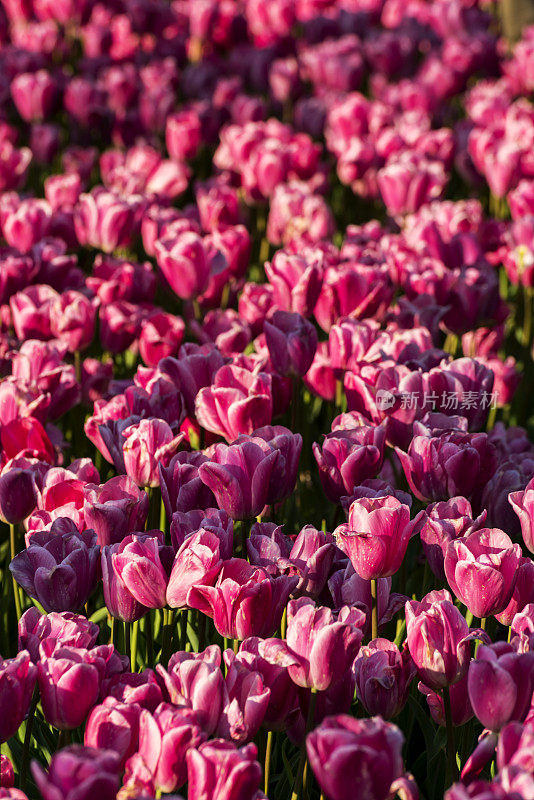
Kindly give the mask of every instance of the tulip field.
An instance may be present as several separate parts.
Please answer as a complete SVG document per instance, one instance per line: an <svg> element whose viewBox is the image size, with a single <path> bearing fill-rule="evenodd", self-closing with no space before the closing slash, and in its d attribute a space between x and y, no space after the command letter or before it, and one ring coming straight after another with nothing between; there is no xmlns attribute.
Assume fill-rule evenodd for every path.
<svg viewBox="0 0 534 800"><path fill-rule="evenodd" d="M534 24L514 42L504 36L500 0L0 0L0 800L534 800Z"/></svg>

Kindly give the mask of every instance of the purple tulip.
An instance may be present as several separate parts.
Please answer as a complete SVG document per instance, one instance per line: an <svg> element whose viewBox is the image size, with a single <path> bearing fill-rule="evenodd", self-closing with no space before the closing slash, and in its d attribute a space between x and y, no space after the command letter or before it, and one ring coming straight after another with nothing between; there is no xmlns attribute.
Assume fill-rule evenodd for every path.
<svg viewBox="0 0 534 800"><path fill-rule="evenodd" d="M502 641L490 646L480 646L476 657L469 666L468 681L469 697L475 714L484 727L494 731L500 730L504 725L513 720L523 721L529 709L534 688L534 652L516 653L511 646Z"/></svg>
<svg viewBox="0 0 534 800"><path fill-rule="evenodd" d="M523 491L512 492L508 495L508 499L520 521L522 534L525 545L530 552L534 554L534 478L527 485Z"/></svg>
<svg viewBox="0 0 534 800"><path fill-rule="evenodd" d="M228 442L232 442L241 434L250 434L259 427L270 424L273 412L273 403L271 381L271 376L263 372L255 373L243 368L230 365L221 367L216 374L212 386L201 388L196 397L195 408L196 417L202 427L225 438Z"/></svg>
<svg viewBox="0 0 534 800"><path fill-rule="evenodd" d="M270 730L285 730L289 721L296 716L298 708L297 688L285 667L271 663L260 654L262 640L256 637L248 637L241 645L237 656L238 660L248 665L250 669L261 675L264 686L269 688L270 692L269 699L263 720L263 726Z"/></svg>
<svg viewBox="0 0 534 800"><path fill-rule="evenodd" d="M390 719L401 711L407 700L410 684L416 673L416 667L406 646L401 653L395 644L386 639L378 638L361 648L354 663L358 697L369 716L379 715L385 719Z"/></svg>
<svg viewBox="0 0 534 800"><path fill-rule="evenodd" d="M101 690L102 696L111 697L121 703L134 704L153 712L163 700L163 693L159 682L153 670L147 669L140 673L116 673L102 681Z"/></svg>
<svg viewBox="0 0 534 800"><path fill-rule="evenodd" d="M521 547L515 543L502 531L496 528L484 528L449 543L445 557L444 566L447 580L457 598L463 602L474 616L482 618L502 612L510 601L514 588L521 557Z"/></svg>
<svg viewBox="0 0 534 800"><path fill-rule="evenodd" d="M198 234L188 231L176 236L168 234L155 241L156 257L160 268L171 288L177 296L185 300L197 297L206 289L210 273L210 265L203 240Z"/></svg>
<svg viewBox="0 0 534 800"><path fill-rule="evenodd" d="M297 536L287 559L296 566L302 573L303 577L295 591L296 595L302 593L312 597L317 597L322 591L328 579L336 553L336 547L332 535L318 530L311 525L305 525Z"/></svg>
<svg viewBox="0 0 534 800"><path fill-rule="evenodd" d="M129 201L112 191L108 191L102 187L97 187L88 194L81 194L74 215L74 222L76 235L80 244L87 245L101 250L106 253L110 253L119 248L128 246L136 231L137 226L135 213L137 209L137 201L133 199Z"/></svg>
<svg viewBox="0 0 534 800"><path fill-rule="evenodd" d="M227 689L221 668L221 653L218 645L209 645L203 653L177 652L170 658L167 671L159 664L156 669L163 680L171 702L178 707L192 708L196 713L200 724L209 736L214 734L227 701Z"/></svg>
<svg viewBox="0 0 534 800"><path fill-rule="evenodd" d="M96 485L88 482L83 488L84 499L83 513L86 524L96 532L99 545L103 546L121 542L129 533L144 529L149 507L149 501L146 492L142 491L129 476L118 476L112 478L104 484Z"/></svg>
<svg viewBox="0 0 534 800"><path fill-rule="evenodd" d="M199 467L199 477L212 490L220 507L233 519L247 519L260 514L267 503L269 490L274 476L281 472L284 466L280 451L273 448L263 439L253 437L230 446L222 444L215 445L210 460Z"/></svg>
<svg viewBox="0 0 534 800"><path fill-rule="evenodd" d="M282 376L301 376L305 375L312 363L317 347L317 333L313 325L297 312L275 311L270 320L264 322L264 332L269 355L274 368Z"/></svg>
<svg viewBox="0 0 534 800"><path fill-rule="evenodd" d="M46 611L76 611L86 603L96 584L99 553L96 535L93 531L88 530L81 533L75 532L60 535L46 531L34 533L28 548L15 556L10 565L10 569L15 579L29 596L39 601Z"/></svg>
<svg viewBox="0 0 534 800"><path fill-rule="evenodd" d="M159 463L166 467L185 437L183 433L174 436L170 426L164 420L152 418L154 419L142 419L139 423L129 426L122 431L122 435L125 440L122 447L126 472L139 487L150 487L159 486Z"/></svg>
<svg viewBox="0 0 534 800"><path fill-rule="evenodd" d="M132 622L143 617L148 609L136 599L121 577L116 565L117 558L121 553L133 540L133 536L128 535L120 543L104 546L101 552L101 563L104 599L105 604L111 616L124 622Z"/></svg>
<svg viewBox="0 0 534 800"><path fill-rule="evenodd" d="M478 635L471 632L465 619L452 602L451 595L445 590L434 590L426 595L421 602L413 601L406 602L406 623L408 648L422 680L429 688L440 690L457 682L464 676L468 668L471 656L470 649L470 641Z"/></svg>
<svg viewBox="0 0 534 800"><path fill-rule="evenodd" d="M275 470L271 474L271 478L266 503L270 505L276 504L290 495L294 489L298 475L299 461L302 449L302 436L298 433L294 434L289 429L279 425L268 425L255 430L252 435L256 439L262 439L268 443L272 449L277 450L280 454ZM237 442L242 441L239 436ZM242 440L247 441L243 436Z"/></svg>
<svg viewBox="0 0 534 800"><path fill-rule="evenodd" d="M14 787L15 779L13 764L9 758L4 755L0 755L0 793L3 789L6 792ZM9 793L2 795L5 797L10 797ZM13 800L16 800L16 796L12 793ZM20 796L25 797L21 791ZM1 792L0 797L2 797Z"/></svg>
<svg viewBox="0 0 534 800"><path fill-rule="evenodd" d="M393 575L400 567L411 537L415 534L422 519L422 511L410 522L410 508L391 495L372 498L363 497L353 502L349 512L349 522L336 528L335 535L359 576L365 580L372 580Z"/></svg>
<svg viewBox="0 0 534 800"><path fill-rule="evenodd" d="M120 770L122 771L128 758L136 752L138 747L140 707L136 704L119 702L112 697L107 697L104 702L93 709L87 721L84 737L84 746L115 752L120 758Z"/></svg>
<svg viewBox="0 0 534 800"><path fill-rule="evenodd" d="M519 561L519 566L517 567L515 584L510 601L504 610L495 616L502 625L511 626L516 615L520 612L524 611L529 605L534 603L534 561L530 558L525 558L521 557Z"/></svg>
<svg viewBox="0 0 534 800"><path fill-rule="evenodd" d="M117 551L111 555L112 568L124 586L137 602L146 608L164 608L166 604L166 593L168 581L168 575L162 559L166 560L164 548L159 537L148 534L129 535L120 545Z"/></svg>
<svg viewBox="0 0 534 800"><path fill-rule="evenodd" d="M383 464L385 440L385 428L381 426L363 425L349 430L336 430L326 435L321 445L314 443L313 450L319 469L319 476L326 496L334 503L339 503L341 497L351 494L355 486L359 485L365 480L376 477Z"/></svg>
<svg viewBox="0 0 534 800"><path fill-rule="evenodd" d="M477 519L473 519L471 505L467 499L461 496L452 498L448 501L433 503L427 507L423 524L420 533L421 540L424 552L430 567L435 576L441 580L445 580L444 559L449 542L467 535L482 526L486 517L486 511L482 512Z"/></svg>
<svg viewBox="0 0 534 800"><path fill-rule="evenodd" d="M195 533L188 537L177 552L173 565L166 592L167 604L172 608L185 608L188 604L188 593L191 588L198 585L213 586L223 564L222 543L214 532L201 528Z"/></svg>
<svg viewBox="0 0 534 800"><path fill-rule="evenodd" d="M15 658L4 660L0 658L0 744L14 736L29 710L37 674L37 669L32 663L29 652L22 649Z"/></svg>
<svg viewBox="0 0 534 800"><path fill-rule="evenodd" d="M463 725L473 717L473 710L469 699L468 688L468 674L466 674L459 681L448 687L451 709L451 716L454 727ZM443 695L442 691L435 691L421 682L418 686L419 691L425 695L430 713L435 723L446 728L446 719Z"/></svg>
<svg viewBox="0 0 534 800"><path fill-rule="evenodd" d="M39 660L40 646L41 642L53 642L59 646L69 646L90 649L95 645L99 635L99 627L83 616L67 612L58 613L54 612L44 615L39 612L37 608L31 607L21 616L18 626L18 638L19 650L25 649L29 652L34 663Z"/></svg>
<svg viewBox="0 0 534 800"><path fill-rule="evenodd" d="M307 318L311 316L320 293L322 281L322 271L318 263L310 262L302 256L295 254L287 254L282 250L278 250L270 263L266 261L265 270L268 279L273 289L273 297L275 306L284 311L296 312Z"/></svg>
<svg viewBox="0 0 534 800"><path fill-rule="evenodd" d="M190 749L187 754L188 800L201 800L208 797L212 800L256 800L262 775L262 770L257 760L257 747L253 744L249 744L239 749L232 743L221 739L215 739L203 744L197 749Z"/></svg>
<svg viewBox="0 0 534 800"><path fill-rule="evenodd" d="M328 589L332 597L334 608L339 610L343 605L353 606L363 609L366 616L366 621L362 629L365 635L371 632L371 617L373 601L371 591L371 581L362 579L355 571L350 561L345 569L339 569L328 579ZM377 596L376 600L379 628L391 620L395 613L404 607L407 597L401 594L391 592L392 578L377 578Z"/></svg>
<svg viewBox="0 0 534 800"><path fill-rule="evenodd" d="M89 712L98 700L103 667L95 651L90 651L80 648L62 646L58 648L49 657L42 657L37 666L38 672L38 680L44 716L48 723L61 730L68 730L77 728L85 721Z"/></svg>
<svg viewBox="0 0 534 800"><path fill-rule="evenodd" d="M120 758L113 750L100 750L75 744L56 752L53 756L47 773L36 761L32 763L32 775L44 800L56 800L60 797L66 800L90 800L96 796L101 800L115 800L119 786Z"/></svg>
<svg viewBox="0 0 534 800"><path fill-rule="evenodd" d="M202 452L188 452L182 451L173 456L167 467L159 465L161 493L167 515L170 519L175 511L186 512L200 508L207 508L214 505L213 493L201 480L198 473L199 466L209 460Z"/></svg>
<svg viewBox="0 0 534 800"><path fill-rule="evenodd" d="M247 663L239 660L231 650L226 650L223 657L225 661L227 670L226 679L227 701L224 707L219 721L218 732L221 737L240 745L251 741L255 736L264 720L270 697L270 689L263 684L262 676Z"/></svg>
<svg viewBox="0 0 534 800"><path fill-rule="evenodd" d="M399 728L377 717L366 719L356 719L347 715L327 717L307 738L306 745L309 762L321 788L329 800L342 800L347 797L364 797L370 800L386 800L396 792L395 783L404 775L404 770L401 752L404 738Z"/></svg>
<svg viewBox="0 0 534 800"><path fill-rule="evenodd" d="M34 474L32 470L13 467L9 469L4 469L0 475L0 519L9 524L17 524L23 521L34 510L37 500Z"/></svg>
<svg viewBox="0 0 534 800"><path fill-rule="evenodd" d="M195 585L189 591L187 598L188 606L197 609L214 620L215 628L222 636L242 640L250 636L271 636L279 625L288 599L299 579L283 575L273 578L261 568L255 568L242 559L234 558L223 563L216 582L214 586Z"/></svg>
<svg viewBox="0 0 534 800"><path fill-rule="evenodd" d="M309 597L289 601L287 615L287 640L270 639L260 646L260 654L272 663L287 667L292 680L299 686L324 691L341 679L352 667L363 637L361 626L364 622L364 613L344 606L336 617L327 607L317 607Z"/></svg>

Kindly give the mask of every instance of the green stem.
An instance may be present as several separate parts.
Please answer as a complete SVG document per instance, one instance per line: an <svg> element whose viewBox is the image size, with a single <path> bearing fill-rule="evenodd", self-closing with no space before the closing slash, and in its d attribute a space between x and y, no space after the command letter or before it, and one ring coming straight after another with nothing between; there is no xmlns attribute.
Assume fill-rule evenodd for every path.
<svg viewBox="0 0 534 800"><path fill-rule="evenodd" d="M135 620L131 625L131 635L130 654L131 668L132 672L137 672L137 652L138 642L139 624L139 620Z"/></svg>
<svg viewBox="0 0 534 800"><path fill-rule="evenodd" d="M163 608L163 632L162 637L161 662L165 664L168 662L170 655L170 646L172 634L173 616L173 610Z"/></svg>
<svg viewBox="0 0 534 800"><path fill-rule="evenodd" d="M532 312L533 300L533 290L528 287L524 287L523 293L524 297L524 312L523 335L523 347L530 347L532 336L532 326L533 316Z"/></svg>
<svg viewBox="0 0 534 800"><path fill-rule="evenodd" d="M206 643L206 625L207 619L206 615L199 611L198 614L198 651L201 652L205 649Z"/></svg>
<svg viewBox="0 0 534 800"><path fill-rule="evenodd" d="M145 618L146 654L147 666L152 667L154 666L154 658L153 637L152 616L152 612L153 611L149 610Z"/></svg>
<svg viewBox="0 0 534 800"><path fill-rule="evenodd" d="M447 743L447 770L446 787L451 785L458 779L458 772L456 760L456 754L454 738L454 731L451 706L450 693L450 687L443 689L443 697L446 723Z"/></svg>
<svg viewBox="0 0 534 800"><path fill-rule="evenodd" d="M372 603L371 612L371 639L373 640L378 637L378 612L377 589L377 580L372 578L371 583L371 605Z"/></svg>
<svg viewBox="0 0 534 800"><path fill-rule="evenodd" d="M130 623L124 621L124 645L126 654L131 654L131 648Z"/></svg>
<svg viewBox="0 0 534 800"><path fill-rule="evenodd" d="M486 629L487 618L480 618L480 626L481 630L485 631ZM475 644L475 657L476 657L478 649L480 645L480 641L478 639Z"/></svg>
<svg viewBox="0 0 534 800"><path fill-rule="evenodd" d="M19 620L22 614L21 601L18 584L14 576L12 578L14 597L17 620ZM10 524L10 550L11 562L17 554L16 545L16 528L14 524Z"/></svg>
<svg viewBox="0 0 534 800"><path fill-rule="evenodd" d="M317 690L312 687L306 725L305 736L301 746L299 762L292 793L291 800L299 800L301 793L305 777L307 760L306 749L306 739L312 728L314 723L317 695Z"/></svg>
<svg viewBox="0 0 534 800"><path fill-rule="evenodd" d="M27 721L23 749L20 777L20 788L23 793L25 791L27 778L29 759L29 751L32 734L33 725L35 713L39 698L39 694L37 686L34 691Z"/></svg>
<svg viewBox="0 0 534 800"><path fill-rule="evenodd" d="M273 739L273 731L269 730L267 735L267 739L265 752L264 771L264 792L266 796L268 796L269 784L271 759Z"/></svg>
<svg viewBox="0 0 534 800"><path fill-rule="evenodd" d="M76 380L81 386L82 376L82 371L81 354L79 350L75 350L74 356L75 374Z"/></svg>

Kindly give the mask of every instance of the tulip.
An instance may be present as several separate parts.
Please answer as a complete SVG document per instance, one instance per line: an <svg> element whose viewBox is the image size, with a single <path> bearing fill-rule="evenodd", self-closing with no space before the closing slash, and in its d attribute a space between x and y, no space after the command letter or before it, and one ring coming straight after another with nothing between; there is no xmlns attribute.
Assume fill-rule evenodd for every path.
<svg viewBox="0 0 534 800"><path fill-rule="evenodd" d="M51 308L51 328L53 335L64 342L71 353L85 349L90 345L94 335L96 312L95 305L81 293L71 290L63 293L55 304Z"/></svg>
<svg viewBox="0 0 534 800"><path fill-rule="evenodd" d="M517 614L525 610L530 604L534 603L534 560L522 557L519 561L519 565L516 572L516 577L515 584L510 601L504 610L500 613L495 615L498 620L502 625L511 626Z"/></svg>
<svg viewBox="0 0 534 800"><path fill-rule="evenodd" d="M147 608L164 608L166 604L166 592L168 581L168 576L161 559L164 555L160 541L156 536L144 535L129 535L121 544L116 552L111 556L113 571L138 603Z"/></svg>
<svg viewBox="0 0 534 800"><path fill-rule="evenodd" d="M273 289L273 297L275 306L284 311L296 312L307 318L311 316L320 293L322 281L322 272L318 263L309 263L304 257L294 254L287 254L282 250L278 250L270 263L266 261L265 270L268 279Z"/></svg>
<svg viewBox="0 0 534 800"><path fill-rule="evenodd" d="M202 585L213 586L223 563L221 552L221 542L216 534L202 528L186 540L178 551L174 561L167 589L167 604L172 608L185 608L188 604L188 592L194 586Z"/></svg>
<svg viewBox="0 0 534 800"><path fill-rule="evenodd" d="M37 499L34 475L31 470L12 468L3 471L0 475L0 519L11 525L21 523L34 510Z"/></svg>
<svg viewBox="0 0 534 800"><path fill-rule="evenodd" d="M525 545L530 552L534 554L534 478L527 485L523 491L512 492L508 495L508 499L520 521L522 534Z"/></svg>
<svg viewBox="0 0 534 800"><path fill-rule="evenodd" d="M396 216L415 212L424 204L440 196L447 182L447 177L442 164L438 161L432 161L421 155L410 152L405 152L396 157L389 160L385 167L379 170L377 174L377 183L383 200L390 215Z"/></svg>
<svg viewBox="0 0 534 800"><path fill-rule="evenodd" d="M124 622L133 622L144 616L148 609L136 599L123 580L116 566L116 560L121 553L133 540L132 536L128 535L119 543L102 547L101 556L101 563L104 597L105 604L111 616Z"/></svg>
<svg viewBox="0 0 534 800"><path fill-rule="evenodd" d="M349 560L345 569L339 569L328 579L328 589L332 597L334 608L339 610L343 605L354 606L363 609L367 619L362 629L365 635L371 633L372 623L372 611L375 604L377 609L377 629L391 620L395 613L404 607L407 598L403 595L391 592L392 578L381 578L376 581L376 600L372 595L372 582L359 577Z"/></svg>
<svg viewBox="0 0 534 800"><path fill-rule="evenodd" d="M264 372L254 373L242 368L228 365L221 367L216 374L212 386L201 388L196 397L195 412L199 423L207 430L222 436L229 442L233 441L241 434L250 434L259 427L270 424L273 411L273 401L270 375Z"/></svg>
<svg viewBox="0 0 534 800"><path fill-rule="evenodd" d="M198 234L191 232L184 232L176 237L169 235L155 241L155 248L158 265L174 293L179 297L185 300L195 298L207 288L210 271L210 266L203 240Z"/></svg>
<svg viewBox="0 0 534 800"><path fill-rule="evenodd" d="M7 458L14 459L21 455L30 458L35 458L53 464L56 458L56 453L48 435L40 422L32 416L12 420L2 426L0 433L0 442Z"/></svg>
<svg viewBox="0 0 534 800"><path fill-rule="evenodd" d="M257 747L253 744L249 744L239 749L232 743L221 739L216 739L204 743L197 749L190 749L187 754L188 800L201 800L208 797L212 800L254 800L257 796L262 775L262 770L257 760Z"/></svg>
<svg viewBox="0 0 534 800"><path fill-rule="evenodd" d="M174 436L170 426L161 419L143 419L138 423L125 428L122 432L124 440L123 449L125 469L127 473L139 487L150 487L159 486L159 477L158 464L167 465L185 437L183 433Z"/></svg>
<svg viewBox="0 0 534 800"><path fill-rule="evenodd" d="M521 547L515 543L502 531L496 528L484 528L449 543L445 557L444 566L447 579L456 596L466 605L473 615L482 618L502 612L510 601L514 588L521 557Z"/></svg>
<svg viewBox="0 0 534 800"><path fill-rule="evenodd" d="M207 737L198 725L196 713L188 708L177 709L166 703L161 703L153 714L145 710L141 711L139 727L139 756L149 773L155 789L159 792L169 793L182 786L187 781L187 772L186 759L188 752L195 750Z"/></svg>
<svg viewBox="0 0 534 800"><path fill-rule="evenodd" d="M241 645L237 655L237 660L242 662L261 676L264 686L270 689L269 701L265 710L265 715L263 719L263 726L269 730L285 730L288 721L296 716L298 709L297 687L290 677L285 667L271 663L260 654L262 640L257 637L248 637Z"/></svg>
<svg viewBox="0 0 534 800"><path fill-rule="evenodd" d="M0 755L0 789L10 789L14 787L15 779L13 766L9 758L4 755Z"/></svg>
<svg viewBox="0 0 534 800"><path fill-rule="evenodd" d="M119 757L113 750L101 750L74 744L53 754L47 773L36 761L32 763L32 775L44 800L54 800L60 797L66 800L90 800L96 796L101 800L115 800L119 785Z"/></svg>
<svg viewBox="0 0 534 800"><path fill-rule="evenodd" d="M215 500L212 492L201 480L199 474L199 466L209 460L202 452L186 452L182 451L174 455L167 466L159 464L159 473L161 492L167 515L170 519L175 511L186 512L201 508L208 508L214 505Z"/></svg>
<svg viewBox="0 0 534 800"><path fill-rule="evenodd" d="M106 252L110 253L119 248L127 247L135 233L137 225L135 216L136 206L136 200L129 201L112 191L108 191L102 187L97 187L87 194L81 194L74 215L74 224L77 238L81 245L88 245Z"/></svg>
<svg viewBox="0 0 534 800"><path fill-rule="evenodd" d="M84 499L83 508L83 513L86 524L96 532L99 545L103 546L120 542L131 532L144 529L149 507L149 502L147 494L137 486L135 482L129 476L118 476L112 478L104 484L96 485L88 482L83 488Z"/></svg>
<svg viewBox="0 0 534 800"><path fill-rule="evenodd" d="M286 641L274 639L266 641L259 649L262 656L271 663L287 666L290 677L300 687L324 691L341 679L351 670L356 656L359 650L363 635L360 626L365 620L362 612L344 607L336 617L331 610L325 607L316 607L314 602L307 597L289 601L287 613L287 632Z"/></svg>
<svg viewBox="0 0 534 800"><path fill-rule="evenodd" d="M199 468L199 477L213 492L219 506L233 519L246 519L260 514L267 503L270 484L280 467L280 451L273 449L262 439L251 437L250 439L228 446L221 444L215 446L210 461L203 463Z"/></svg>
<svg viewBox="0 0 534 800"><path fill-rule="evenodd" d="M49 614L43 615L35 607L31 607L21 617L18 624L18 638L19 650L26 649L30 654L32 660L35 664L39 659L39 650L41 642L53 642L60 646L67 646L90 649L96 644L100 631L98 626L88 620L84 616L66 612L59 613L53 612Z"/></svg>
<svg viewBox="0 0 534 800"><path fill-rule="evenodd" d="M136 752L138 748L140 707L135 704L118 703L113 697L107 697L101 705L95 706L88 718L85 730L84 739L85 746L115 752L120 758L120 770L122 771L128 758Z"/></svg>
<svg viewBox="0 0 534 800"><path fill-rule="evenodd" d="M29 710L38 671L31 661L30 654L25 650L21 650L15 658L4 660L0 658L0 744L14 736Z"/></svg>
<svg viewBox="0 0 534 800"><path fill-rule="evenodd" d="M111 697L121 703L134 704L153 713L163 699L163 693L155 673L149 668L140 673L117 673L102 681L102 696Z"/></svg>
<svg viewBox="0 0 534 800"><path fill-rule="evenodd" d="M264 330L270 358L274 368L280 375L304 376L312 363L317 347L317 333L313 325L297 312L275 311L270 320L264 322Z"/></svg>
<svg viewBox="0 0 534 800"><path fill-rule="evenodd" d="M379 715L385 719L390 719L401 711L407 700L410 684L416 672L416 668L409 651L406 647L400 652L395 644L385 639L380 638L371 641L368 645L361 648L354 663L358 698L370 716Z"/></svg>
<svg viewBox="0 0 534 800"><path fill-rule="evenodd" d="M341 497L350 495L353 489L365 480L375 477L382 467L384 457L385 435L385 428L381 426L362 425L350 430L337 430L327 434L321 446L316 443L313 444L313 452L319 467L319 475L323 489L328 499L335 503L339 503Z"/></svg>
<svg viewBox="0 0 534 800"><path fill-rule="evenodd" d="M468 677L468 687L469 697L475 714L484 727L496 732L512 720L523 721L529 709L534 688L534 652L516 653L511 646L501 641L491 646L481 645L477 652L477 657L470 663Z"/></svg>
<svg viewBox="0 0 534 800"><path fill-rule="evenodd" d="M281 425L269 426L270 425L256 429L252 434L255 439L261 439L267 442L273 450L277 450L280 454L276 469L272 471L266 502L270 505L276 504L290 495L294 489L297 480L299 463L302 447L302 437L299 433L294 434L288 429ZM238 437L237 442L246 441L246 437Z"/></svg>
<svg viewBox="0 0 534 800"><path fill-rule="evenodd" d="M102 667L96 656L90 654L95 651L63 646L56 649L51 656L42 657L37 666L39 686L44 716L48 723L61 730L75 729L85 721L90 710L97 702L100 692L101 671Z"/></svg>
<svg viewBox="0 0 534 800"><path fill-rule="evenodd" d="M450 702L451 714L451 719L454 726L459 726L463 725L473 717L473 711L468 693L468 674L452 685L448 689ZM446 712L442 691L435 691L431 689L423 683L419 683L418 688L420 692L426 695L428 707L433 720L437 724L446 728Z"/></svg>
<svg viewBox="0 0 534 800"><path fill-rule="evenodd" d="M171 701L175 706L191 708L196 712L199 722L204 730L211 736L217 728L224 707L227 701L227 693L225 681L220 668L221 664L221 654L218 645L210 645L203 653L193 653L179 652L174 654L169 661L167 672L161 665L157 665L157 671L163 680Z"/></svg>
<svg viewBox="0 0 534 800"><path fill-rule="evenodd" d="M365 580L374 580L392 575L399 569L407 549L409 541L416 531L422 519L421 512L410 522L410 508L391 495L372 498L363 497L353 502L350 508L348 523L338 527L335 534L343 549L348 555L357 574Z"/></svg>
<svg viewBox="0 0 534 800"><path fill-rule="evenodd" d="M450 594L445 590L434 590L426 595L421 602L413 601L406 602L406 624L408 648L423 683L435 690L441 690L459 681L466 673L470 660L470 641L477 635L471 633L468 624L460 612L454 605Z"/></svg>
<svg viewBox="0 0 534 800"><path fill-rule="evenodd" d="M427 507L423 524L420 533L421 540L424 552L432 572L441 580L445 580L444 559L449 542L462 537L481 527L487 515L483 512L477 519L473 519L471 505L467 499L461 496L452 498L449 501L434 503Z"/></svg>
<svg viewBox="0 0 534 800"><path fill-rule="evenodd" d="M311 525L305 525L297 536L289 554L288 559L302 571L303 577L298 586L296 592L306 594L312 597L317 597L322 591L328 579L333 562L336 555L336 547L332 535L318 530Z"/></svg>
<svg viewBox="0 0 534 800"><path fill-rule="evenodd" d="M188 606L197 609L214 620L215 627L222 636L242 640L250 636L270 636L279 626L286 603L299 579L282 575L273 579L262 568L255 568L242 559L234 558L223 562L215 586L195 585L190 589L187 598Z"/></svg>
<svg viewBox="0 0 534 800"><path fill-rule="evenodd" d="M395 782L402 777L404 771L401 752L404 738L399 728L377 717L366 719L358 719L345 715L327 717L307 738L306 746L309 762L322 790L330 800L340 800L347 797L364 797L373 800L387 800L395 791Z"/></svg>
<svg viewBox="0 0 534 800"><path fill-rule="evenodd" d="M270 694L270 689L264 686L261 675L250 667L247 663L237 659L235 654L228 650L223 654L227 669L226 680L227 700L219 721L218 732L221 737L239 744L244 744L252 740L258 731L264 719L269 702Z"/></svg>
<svg viewBox="0 0 534 800"><path fill-rule="evenodd" d="M29 596L39 601L46 611L76 611L86 603L96 584L99 549L94 531L88 531L60 534L44 531L35 533L28 548L15 556L10 565L10 569L15 579Z"/></svg>
<svg viewBox="0 0 534 800"><path fill-rule="evenodd" d="M150 367L156 367L161 359L176 355L182 342L185 330L185 324L181 318L161 311L155 311L146 320L141 329L139 340L139 349L141 357L146 365Z"/></svg>

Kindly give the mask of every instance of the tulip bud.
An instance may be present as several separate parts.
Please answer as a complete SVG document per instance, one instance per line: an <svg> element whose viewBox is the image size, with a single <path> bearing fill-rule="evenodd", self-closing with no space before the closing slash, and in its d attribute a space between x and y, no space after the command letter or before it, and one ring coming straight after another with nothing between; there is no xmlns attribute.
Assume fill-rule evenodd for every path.
<svg viewBox="0 0 534 800"><path fill-rule="evenodd" d="M270 358L274 368L280 375L302 376L306 374L313 360L317 346L317 333L313 325L298 313L282 311L275 311L270 320L264 322L264 330Z"/></svg>
<svg viewBox="0 0 534 800"><path fill-rule="evenodd" d="M101 800L115 800L119 785L120 757L111 750L100 750L80 745L72 745L53 754L47 773L35 760L31 767L33 777L44 800L53 800L57 798L77 798L77 800L92 800L97 797Z"/></svg>
<svg viewBox="0 0 534 800"><path fill-rule="evenodd" d="M0 660L0 744L14 736L22 722L28 713L35 684L37 673L36 667L31 662L30 655L26 650L22 650L14 659Z"/></svg>

